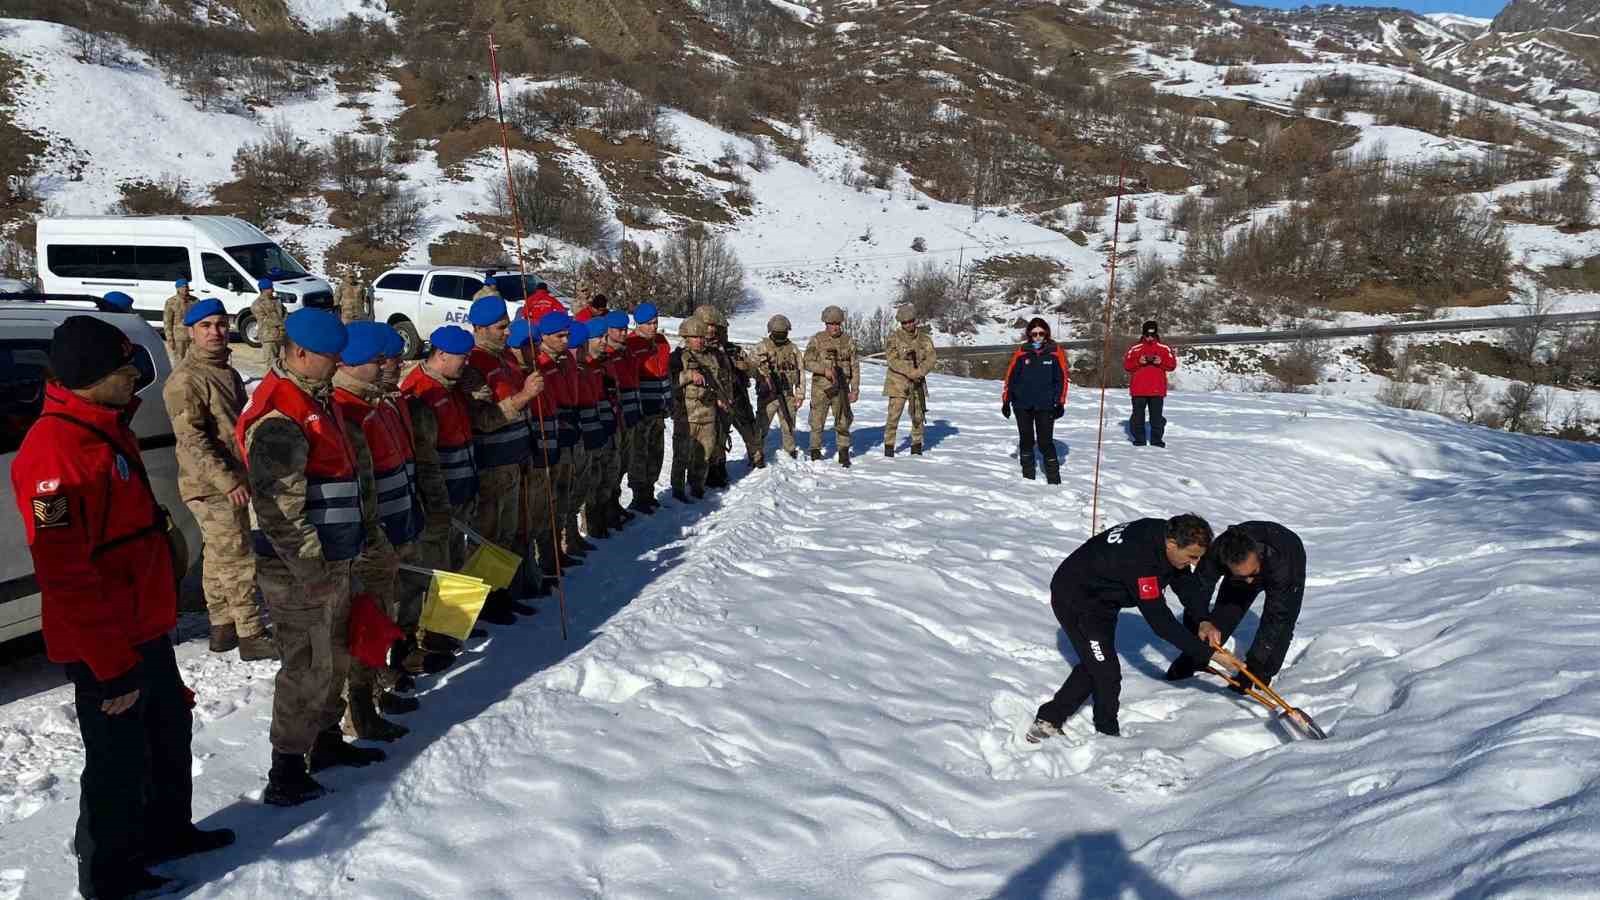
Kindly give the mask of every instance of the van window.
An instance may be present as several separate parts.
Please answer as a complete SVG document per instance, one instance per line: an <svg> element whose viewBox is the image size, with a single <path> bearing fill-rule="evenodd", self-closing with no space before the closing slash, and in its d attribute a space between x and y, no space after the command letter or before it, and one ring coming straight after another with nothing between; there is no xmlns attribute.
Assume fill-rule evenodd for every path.
<svg viewBox="0 0 1600 900"><path fill-rule="evenodd" d="M0 453L13 453L19 448L23 438L42 410L45 383L48 366L49 342L41 340L0 340Z"/></svg>
<svg viewBox="0 0 1600 900"><path fill-rule="evenodd" d="M258 279L266 277L271 273L276 277L300 276L308 274L299 264L276 244L264 243L227 248L227 253L252 277Z"/></svg>
<svg viewBox="0 0 1600 900"><path fill-rule="evenodd" d="M430 280L428 292L431 296L453 299L470 299L483 284L457 275L437 274Z"/></svg>
<svg viewBox="0 0 1600 900"><path fill-rule="evenodd" d="M413 273L392 273L383 277L374 285L374 289L383 290L391 290L413 292L420 290L424 275Z"/></svg>
<svg viewBox="0 0 1600 900"><path fill-rule="evenodd" d="M205 281L211 285L238 292L249 292L249 286L233 266L220 256L212 253L202 253L201 260Z"/></svg>
<svg viewBox="0 0 1600 900"><path fill-rule="evenodd" d="M46 248L46 263L50 271L58 277L97 279L170 281L191 277L189 253L185 247L164 247L119 245L51 244Z"/></svg>

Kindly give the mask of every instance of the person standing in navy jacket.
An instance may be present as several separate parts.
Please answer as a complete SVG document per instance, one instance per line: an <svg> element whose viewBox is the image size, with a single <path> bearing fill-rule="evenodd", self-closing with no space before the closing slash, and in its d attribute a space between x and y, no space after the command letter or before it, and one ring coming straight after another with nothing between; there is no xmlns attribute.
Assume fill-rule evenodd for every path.
<svg viewBox="0 0 1600 900"><path fill-rule="evenodd" d="M1159 327L1156 319L1143 323L1141 340L1129 348L1124 357L1124 369L1131 374L1130 391L1133 407L1130 425L1134 446L1146 445L1146 409L1150 414L1149 431L1149 445L1165 448L1164 433L1166 421L1163 415L1164 399L1167 393L1167 373L1176 370L1177 361L1172 349L1159 340Z"/></svg>
<svg viewBox="0 0 1600 900"><path fill-rule="evenodd" d="M1019 458L1024 479L1035 479L1035 445L1043 457L1047 483L1060 484L1059 465L1053 439L1053 422L1063 415L1069 387L1068 365L1065 353L1051 338L1049 325L1041 318L1035 317L1027 324L1027 340L1014 352L1007 370L1002 391L1002 415L1010 419L1014 410L1019 434Z"/></svg>

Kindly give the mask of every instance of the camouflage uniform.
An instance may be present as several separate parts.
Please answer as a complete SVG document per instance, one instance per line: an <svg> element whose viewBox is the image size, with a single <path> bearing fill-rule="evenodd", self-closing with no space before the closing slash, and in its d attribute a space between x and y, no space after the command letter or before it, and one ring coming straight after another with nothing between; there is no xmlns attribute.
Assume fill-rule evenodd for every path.
<svg viewBox="0 0 1600 900"><path fill-rule="evenodd" d="M487 283L489 280L485 278L485 284L476 291L472 298L473 301L491 296L499 296L498 288Z"/></svg>
<svg viewBox="0 0 1600 900"><path fill-rule="evenodd" d="M353 274L346 274L341 281L338 297L339 310L341 321L346 324L356 321L371 321L374 316L368 293L362 286L358 277Z"/></svg>
<svg viewBox="0 0 1600 900"><path fill-rule="evenodd" d="M725 383L715 380L720 361L711 350L693 351L686 345L673 351L670 369L673 387L673 431L674 451L671 477L674 493L681 497L686 481L697 497L703 495L709 462L720 437L718 421L723 406L731 405L731 396ZM688 318L679 333L689 337L695 329L704 334L704 324ZM705 378L705 384L696 384L692 377L697 371Z"/></svg>
<svg viewBox="0 0 1600 900"><path fill-rule="evenodd" d="M812 374L809 450L820 453L823 441L823 431L830 411L834 416L838 449L844 454L851 446L850 429L853 421L850 394L860 384L860 364L851 338L844 333L836 337L823 330L811 339L803 355L804 369ZM835 386L829 379L835 368L842 370L846 383Z"/></svg>
<svg viewBox="0 0 1600 900"><path fill-rule="evenodd" d="M902 327L894 330L887 339L886 352L887 370L882 394L888 398L884 440L887 455L892 453L896 440L899 421L908 401L910 406L912 452L919 453L923 444L927 394L926 377L933 370L936 353L931 336L920 329L910 334ZM907 306L898 315L903 317L911 310Z"/></svg>
<svg viewBox="0 0 1600 900"><path fill-rule="evenodd" d="M241 376L229 365L227 348L213 354L192 346L163 385L163 398L174 429L181 495L200 527L204 544L202 576L209 620L213 626L233 625L240 639L262 634L261 612L255 589L255 558L250 543L249 509L232 505L227 494L246 483L247 475L235 441L235 425L248 397Z"/></svg>
<svg viewBox="0 0 1600 900"><path fill-rule="evenodd" d="M281 301L263 290L251 306L251 312L257 323L258 334L265 363L270 367L278 360L285 334L285 325L286 311Z"/></svg>
<svg viewBox="0 0 1600 900"><path fill-rule="evenodd" d="M749 384L754 365L741 346L727 340L727 318L709 304L696 307L694 315L708 326L716 328L715 337L707 341L707 349L720 358L719 383L728 388L732 396L731 408L719 415L719 436L711 465L716 483L726 485L726 456L733 430L738 432L744 444L747 460L758 466L764 465L764 445L756 432L756 421L749 397Z"/></svg>
<svg viewBox="0 0 1600 900"><path fill-rule="evenodd" d="M188 311L199 299L191 292L186 296L180 291L165 300L163 316L163 338L171 360L175 366L184 360L191 342L189 331L183 320Z"/></svg>
<svg viewBox="0 0 1600 900"><path fill-rule="evenodd" d="M768 324L770 335L759 343L752 354L752 364L757 386L757 403L759 410L758 429L763 445L774 418L779 421L783 449L793 457L797 451L794 426L797 421L798 410L804 403L805 391L800 352L788 339L789 321L781 316L775 316ZM779 402L786 402L788 410L787 416L780 409ZM776 372L777 382L772 381Z"/></svg>
<svg viewBox="0 0 1600 900"><path fill-rule="evenodd" d="M308 441L298 425L282 413L273 410L251 425L243 440L257 525L277 556L257 558L257 582L270 610L282 663L275 680L270 738L275 752L300 755L310 751L318 733L338 726L344 710L342 691L351 663L347 640L350 610L351 561L327 561L317 532L306 515ZM274 371L307 393L331 422L335 415L330 402L331 383L305 380L275 363Z"/></svg>

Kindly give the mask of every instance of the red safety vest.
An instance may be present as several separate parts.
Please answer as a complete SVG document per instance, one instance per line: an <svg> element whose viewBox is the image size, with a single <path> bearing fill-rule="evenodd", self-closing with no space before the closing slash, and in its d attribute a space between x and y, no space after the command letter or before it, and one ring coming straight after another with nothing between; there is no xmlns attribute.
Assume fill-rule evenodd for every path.
<svg viewBox="0 0 1600 900"><path fill-rule="evenodd" d="M425 526L419 491L415 481L410 439L404 423L393 406L385 402L370 404L354 393L336 387L333 394L334 407L345 421L360 428L367 443L372 461L380 522L390 543L399 546L415 542Z"/></svg>
<svg viewBox="0 0 1600 900"><path fill-rule="evenodd" d="M476 458L480 469L527 463L533 454L527 418L525 416L493 431L476 433L474 440ZM521 368L513 362L507 350L497 354L475 346L468 356L468 363L482 375L496 401L502 401L522 391L525 380Z"/></svg>
<svg viewBox="0 0 1600 900"><path fill-rule="evenodd" d="M670 360L671 348L666 338L658 334L649 339L635 333L629 335L627 342L628 351L637 368L641 410L641 416L653 417L665 414L671 405Z"/></svg>
<svg viewBox="0 0 1600 900"><path fill-rule="evenodd" d="M416 366L401 383L401 394L418 400L432 407L437 423L436 450L451 504L458 507L464 506L476 496L478 489L477 467L474 457L470 414L466 399L456 390L448 389L426 372L424 366Z"/></svg>
<svg viewBox="0 0 1600 900"><path fill-rule="evenodd" d="M336 412L313 399L290 380L269 371L237 420L235 436L242 459L248 460L245 438L252 425L270 412L279 412L298 425L309 445L305 474L308 482L304 511L322 543L323 557L332 562L352 559L359 555L364 545L356 455L345 436ZM278 552L258 530L253 541L257 555L275 558Z"/></svg>

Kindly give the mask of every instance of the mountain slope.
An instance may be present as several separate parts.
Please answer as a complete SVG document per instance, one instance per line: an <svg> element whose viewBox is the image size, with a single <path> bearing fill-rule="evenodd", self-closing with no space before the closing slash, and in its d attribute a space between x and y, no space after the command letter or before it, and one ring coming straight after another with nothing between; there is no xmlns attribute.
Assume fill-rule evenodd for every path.
<svg viewBox="0 0 1600 900"><path fill-rule="evenodd" d="M1596 600L1600 449L1463 427L1438 417L1315 398L1179 393L1168 402L1170 449L1135 451L1108 431L1100 525L1194 508L1218 524L1271 516L1304 536L1312 564L1303 615L1278 687L1329 730L1327 742L1307 742L1215 684L1167 685L1159 676L1171 654L1131 612L1121 618L1124 738L1095 738L1081 712L1063 737L1029 753L1015 737L1071 666L1046 594L1055 564L1088 534L1096 396L1076 390L1058 434L1067 455L1060 489L1021 481L992 384L933 377L927 457L886 460L873 453L882 409L874 366L857 415L857 467L778 462L691 511L671 505L606 543L570 579L573 641L561 643L550 603L530 623L494 631L422 694L423 709L383 766L328 774L334 797L293 811L259 807L271 669L239 666L186 646L183 670L201 695L196 812L209 824L239 828L239 846L170 869L205 882L194 896L897 897L1587 896L1600 872L1589 846L1600 810ZM59 689L0 712L0 734L16 767L0 772L13 812L0 857L14 894L46 897L68 893L72 868L61 847L74 813L76 765Z"/></svg>
<svg viewBox="0 0 1600 900"><path fill-rule="evenodd" d="M1494 18L1491 29L1498 32L1530 31L1545 28L1593 33L1600 33L1600 3L1595 0L1512 0Z"/></svg>

